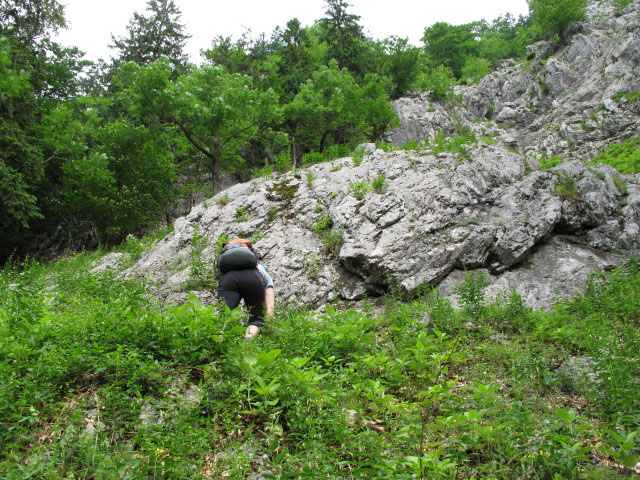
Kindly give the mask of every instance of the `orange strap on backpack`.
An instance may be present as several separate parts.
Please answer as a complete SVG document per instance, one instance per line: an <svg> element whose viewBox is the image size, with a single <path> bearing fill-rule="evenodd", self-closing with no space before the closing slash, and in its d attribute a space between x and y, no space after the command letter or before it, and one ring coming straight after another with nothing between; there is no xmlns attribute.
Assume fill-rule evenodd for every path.
<svg viewBox="0 0 640 480"><path fill-rule="evenodd" d="M226 243L223 248L227 248L226 247L231 244L239 243L243 244L246 248L253 249L251 240L247 239L240 238L236 238L236 239L231 240Z"/></svg>

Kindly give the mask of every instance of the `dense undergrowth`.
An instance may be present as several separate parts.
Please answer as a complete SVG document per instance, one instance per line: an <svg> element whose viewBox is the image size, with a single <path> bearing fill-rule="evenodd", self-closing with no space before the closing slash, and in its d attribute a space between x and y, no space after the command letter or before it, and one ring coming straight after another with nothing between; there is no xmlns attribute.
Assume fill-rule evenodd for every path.
<svg viewBox="0 0 640 480"><path fill-rule="evenodd" d="M430 290L410 304L388 298L382 308L366 303L361 311L327 308L325 314L283 307L255 342L242 342L241 311L217 313L191 296L186 306L162 307L141 284L108 274L92 275L87 272L96 255L78 255L46 266L34 263L20 269L7 267L0 273L0 477L9 479L216 478L420 478L571 479L633 476L639 458L640 400L640 266L634 260L612 273L594 275L581 296L560 303L549 313L529 310L515 293L492 301L483 298L483 277L469 274L458 289L461 300L459 310Z"/></svg>

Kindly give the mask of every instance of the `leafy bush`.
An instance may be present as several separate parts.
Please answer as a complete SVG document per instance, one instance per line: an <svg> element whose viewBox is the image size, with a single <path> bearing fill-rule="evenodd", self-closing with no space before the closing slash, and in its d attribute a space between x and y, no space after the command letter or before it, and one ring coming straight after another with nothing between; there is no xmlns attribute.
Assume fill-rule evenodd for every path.
<svg viewBox="0 0 640 480"><path fill-rule="evenodd" d="M545 170L557 166L567 161L558 155L554 155L549 157L544 153L538 160L540 169Z"/></svg>
<svg viewBox="0 0 640 480"><path fill-rule="evenodd" d="M621 143L609 146L606 151L594 157L590 164L603 163L612 166L621 173L626 174L633 174L640 173L640 137L634 137L628 139Z"/></svg>
<svg viewBox="0 0 640 480"><path fill-rule="evenodd" d="M320 231L328 229L332 227L333 225L333 220L330 216L324 215L317 219L317 220L312 228L312 230L316 231Z"/></svg>
<svg viewBox="0 0 640 480"><path fill-rule="evenodd" d="M352 156L353 166L356 167L360 166L364 158L364 150L361 148L357 148L352 154Z"/></svg>
<svg viewBox="0 0 640 480"><path fill-rule="evenodd" d="M462 70L461 78L468 84L473 84L478 82L482 78L491 72L491 65L488 59L475 57L467 59Z"/></svg>
<svg viewBox="0 0 640 480"><path fill-rule="evenodd" d="M312 164L320 163L325 161L325 157L322 153L316 152L311 152L303 155L302 160L302 165L305 166L314 165Z"/></svg>
<svg viewBox="0 0 640 480"><path fill-rule="evenodd" d="M263 168L255 170L253 173L253 178L268 178L272 176L274 172L274 168L270 165L267 165L263 167Z"/></svg>
<svg viewBox="0 0 640 480"><path fill-rule="evenodd" d="M570 174L564 171L558 171L560 172L555 172L558 178L558 182L556 188L556 194L562 198L574 202L579 202L581 199L576 183L576 179Z"/></svg>
<svg viewBox="0 0 640 480"><path fill-rule="evenodd" d="M389 142L379 141L380 142L376 142L376 148L380 149L386 152L391 152L396 150L396 148L393 144Z"/></svg>
<svg viewBox="0 0 640 480"><path fill-rule="evenodd" d="M619 93L613 96L612 99L617 102L619 102L623 99L627 99L631 104L638 102L640 99L640 90L635 90L637 91Z"/></svg>
<svg viewBox="0 0 640 480"><path fill-rule="evenodd" d="M373 191L373 187L370 184L368 180L360 180L349 184L349 189L348 187L349 192L352 196L358 200L362 200L367 193Z"/></svg>
<svg viewBox="0 0 640 480"><path fill-rule="evenodd" d="M440 65L426 73L421 74L416 81L415 88L420 91L424 91L428 92L433 100L438 101L446 100L452 97L456 80L452 70L445 66Z"/></svg>
<svg viewBox="0 0 640 480"><path fill-rule="evenodd" d="M197 226L192 234L189 269L189 279L183 286L184 290L210 288L215 285L214 272L212 262L208 262L202 258L202 253L208 245L208 240L206 236L201 236Z"/></svg>
<svg viewBox="0 0 640 480"><path fill-rule="evenodd" d="M386 189L388 187L388 183L386 182L386 178L385 174L381 174L374 178L371 185L373 189L376 193L383 193Z"/></svg>
<svg viewBox="0 0 640 480"><path fill-rule="evenodd" d="M247 208L243 206L241 206L236 208L236 213L235 218L236 216L236 221L241 222L246 222L249 218L249 216Z"/></svg>
<svg viewBox="0 0 640 480"><path fill-rule="evenodd" d="M276 167L278 171L282 173L290 171L292 168L292 162L291 153L287 150L279 153L275 156L274 161Z"/></svg>
<svg viewBox="0 0 640 480"><path fill-rule="evenodd" d="M445 133L441 131L437 132L436 136L433 142L434 146L432 151L435 156L443 152L458 153L463 158L468 160L472 159L465 145L468 144L476 144L478 140L473 133L467 129L462 134L445 138Z"/></svg>
<svg viewBox="0 0 640 480"><path fill-rule="evenodd" d="M583 294L558 303L550 312L530 310L513 290L489 300L485 296L486 276L468 273L458 288L462 309L456 309L433 288L425 285L417 299L407 303L388 296L376 310L365 300L359 310L340 310L330 305L311 311L280 304L276 316L266 324L262 335L250 343L242 342L242 311L205 306L191 294L181 306L169 307L154 300L141 282L87 273L98 255L79 255L46 265L33 262L6 265L0 272L0 470L2 478L121 478L124 473L132 478L246 478L251 472L282 478L294 477L407 479L414 478L614 478L631 475L639 458L640 364L640 269L635 259L609 273L597 273L587 283ZM321 216L318 232L332 232L329 221ZM318 266L312 258L310 265L318 275Z"/></svg>
<svg viewBox="0 0 640 480"><path fill-rule="evenodd" d="M420 145L416 142L412 140L413 141L408 141L402 148L403 150L412 151L421 151L424 147L424 145Z"/></svg>

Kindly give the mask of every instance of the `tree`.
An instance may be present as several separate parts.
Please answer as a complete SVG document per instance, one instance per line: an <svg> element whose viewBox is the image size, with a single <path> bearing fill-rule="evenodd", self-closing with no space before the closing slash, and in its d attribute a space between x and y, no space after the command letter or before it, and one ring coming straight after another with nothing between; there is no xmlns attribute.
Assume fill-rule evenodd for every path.
<svg viewBox="0 0 640 480"><path fill-rule="evenodd" d="M478 82L482 78L490 73L490 61L484 58L472 57L467 59L461 73L461 79L468 84L472 84Z"/></svg>
<svg viewBox="0 0 640 480"><path fill-rule="evenodd" d="M214 65L222 66L226 68L228 72L247 75L252 79L253 85L259 87L275 68L271 66L269 61L273 50L272 42L267 41L264 32L256 38L252 37L251 30L247 29L236 42L230 37L217 36L213 41L211 48L202 52L203 56Z"/></svg>
<svg viewBox="0 0 640 480"><path fill-rule="evenodd" d="M181 12L172 0L148 0L147 5L148 16L144 16L136 12L127 27L128 37L117 38L112 35L113 47L120 52L115 64L132 61L140 65L146 65L163 57L167 57L173 71L183 70L189 57L183 51L186 40L191 37L184 33L184 26L180 22Z"/></svg>
<svg viewBox="0 0 640 480"><path fill-rule="evenodd" d="M193 149L207 159L213 188L221 170L236 171L245 163L239 152L259 137L273 135L273 125L279 121L278 98L272 90L262 92L251 87L251 79L244 75L230 74L221 66L204 65L172 81L170 66L166 60L160 60L143 67L130 63L125 65L117 81L123 89L120 97L127 106L131 116L149 127L155 126L163 130L173 129L184 138Z"/></svg>
<svg viewBox="0 0 640 480"><path fill-rule="evenodd" d="M359 22L360 16L347 13L347 9L350 5L344 0L326 0L327 6L326 17L320 20L322 31L321 40L326 42L328 46L328 57L337 60L339 68L346 68L355 75L363 76L366 70L363 64L363 44L366 40Z"/></svg>
<svg viewBox="0 0 640 480"><path fill-rule="evenodd" d="M568 25L574 22L586 20L586 11L588 0L528 0L533 25L543 36L557 34L560 39L562 45L567 44L565 34Z"/></svg>
<svg viewBox="0 0 640 480"><path fill-rule="evenodd" d="M395 99L399 98L407 94L411 86L415 81L420 71L420 52L418 48L411 46L406 38L390 37L383 42L382 46L384 53L384 58L380 67L380 72L390 78L393 84L391 97Z"/></svg>
<svg viewBox="0 0 640 480"><path fill-rule="evenodd" d="M455 76L450 68L442 65L440 65L422 74L418 78L415 85L418 90L424 91L428 91L432 99L438 101L447 100L453 95L456 82Z"/></svg>
<svg viewBox="0 0 640 480"><path fill-rule="evenodd" d="M282 96L281 101L286 104L291 101L299 91L301 85L310 78L314 65L310 54L311 42L306 29L302 28L299 20L295 18L288 21L285 30L277 36L277 42L276 53L280 58L278 73L281 79Z"/></svg>
<svg viewBox="0 0 640 480"><path fill-rule="evenodd" d="M30 0L18 1L5 0L0 3L0 197L0 257L8 256L13 248L23 245L38 223L43 219L42 203L48 194L43 188L48 167L57 161L47 150L43 142L41 130L45 117L62 101L76 93L77 87L75 76L82 68L78 49L65 49L48 39L46 34L64 26L63 7L51 0Z"/></svg>
<svg viewBox="0 0 640 480"><path fill-rule="evenodd" d="M461 25L457 26L451 25L445 22L439 22L425 29L422 39L425 45L424 49L434 66L441 65L448 67L452 70L455 76L459 78L467 58L471 56L475 56L477 49L477 43L469 25Z"/></svg>
<svg viewBox="0 0 640 480"><path fill-rule="evenodd" d="M302 149L307 152L321 152L331 144L342 144L352 141L360 141L365 134L371 139L377 139L388 125L392 124L395 115L390 106L383 82L379 77L372 76L367 78L363 87L359 87L348 70L339 68L334 59L328 67L322 67L303 85L293 101L285 107L286 116Z"/></svg>
<svg viewBox="0 0 640 480"><path fill-rule="evenodd" d="M1 0L0 5L0 30L4 34L13 38L24 45L28 46L41 39L49 32L56 32L60 28L64 28L66 24L64 17L64 6L55 0Z"/></svg>
<svg viewBox="0 0 640 480"><path fill-rule="evenodd" d="M359 91L358 100L354 108L359 112L362 117L364 125L363 133L369 141L374 142L382 140L384 133L390 129L395 128L400 126L401 122L392 108L385 87L385 79L376 74L367 74Z"/></svg>

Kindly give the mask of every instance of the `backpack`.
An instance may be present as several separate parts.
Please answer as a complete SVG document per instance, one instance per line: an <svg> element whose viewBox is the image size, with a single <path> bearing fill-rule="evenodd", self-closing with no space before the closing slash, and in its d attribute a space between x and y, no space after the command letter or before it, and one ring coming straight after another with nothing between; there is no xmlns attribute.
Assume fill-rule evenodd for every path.
<svg viewBox="0 0 640 480"><path fill-rule="evenodd" d="M224 245L220 254L217 259L217 266L222 273L226 273L235 270L240 270L253 269L257 267L257 255L253 248L250 240L240 238L229 241Z"/></svg>

